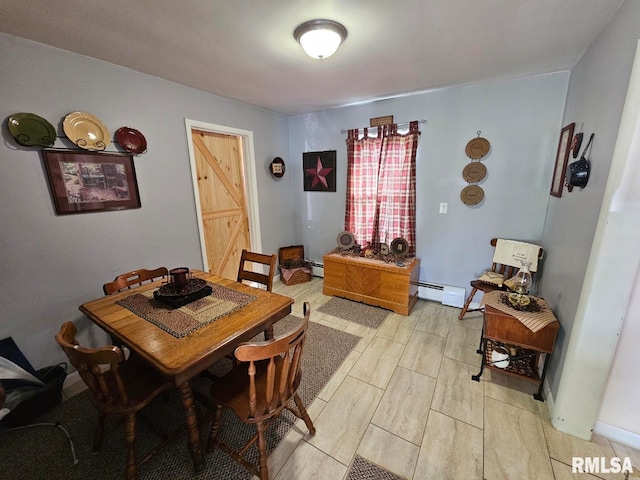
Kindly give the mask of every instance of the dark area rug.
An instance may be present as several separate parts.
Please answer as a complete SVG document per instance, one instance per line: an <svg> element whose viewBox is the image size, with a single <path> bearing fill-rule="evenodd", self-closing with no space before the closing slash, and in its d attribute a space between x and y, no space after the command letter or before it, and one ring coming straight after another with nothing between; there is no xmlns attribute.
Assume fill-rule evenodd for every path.
<svg viewBox="0 0 640 480"><path fill-rule="evenodd" d="M405 480L404 478L386 470L371 462L357 455L356 455L345 480Z"/></svg>
<svg viewBox="0 0 640 480"><path fill-rule="evenodd" d="M384 309L352 301L337 297L333 297L318 309L317 311L372 328L378 328L387 317L390 312Z"/></svg>
<svg viewBox="0 0 640 480"><path fill-rule="evenodd" d="M0 431L0 478L16 480L29 479L65 480L72 479L120 480L125 477L125 456L123 428L115 419L107 417L107 431L101 452L94 454L90 451L97 417L86 391L64 402L30 423L60 422L72 435L79 464L75 466L67 438L60 429L53 427L38 427L12 431ZM253 476L218 449L205 455L206 466L203 471L194 474L192 461L188 453L183 411L177 392L172 391L169 399L159 397L143 411L144 419L138 422L136 449L138 456L154 448L160 441L150 426L154 425L167 432L182 430L177 437L139 470L138 479L192 479L249 480ZM303 360L303 379L298 392L307 407L311 403L361 338L323 325L310 322ZM231 446L243 444L255 433L255 427L242 424L231 412L225 410L220 435ZM269 451L273 450L294 425L297 418L287 410L269 427L267 442ZM276 336L290 329L301 319L289 315L275 325ZM193 382L192 388L206 394L211 381L198 376ZM224 360L211 369L219 375L230 367L230 361ZM201 441L206 448L210 425L201 424ZM257 449L253 448L246 454L254 463L257 458ZM196 402L200 412L203 416L207 410Z"/></svg>

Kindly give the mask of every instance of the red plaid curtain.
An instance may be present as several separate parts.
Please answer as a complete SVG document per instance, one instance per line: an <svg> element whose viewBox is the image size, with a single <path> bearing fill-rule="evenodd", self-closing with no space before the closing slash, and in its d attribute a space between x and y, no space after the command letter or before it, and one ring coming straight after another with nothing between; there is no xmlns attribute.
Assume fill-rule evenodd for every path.
<svg viewBox="0 0 640 480"><path fill-rule="evenodd" d="M347 141L348 166L347 171L347 192L345 222L345 230L350 231L360 245L385 243L390 244L393 239L401 237L408 241L409 253L415 253L416 195L416 155L419 132L418 121L410 122L409 133L402 135L397 133L397 124L378 128L378 138L369 138L366 128L362 139L358 139L358 130L349 130Z"/></svg>
<svg viewBox="0 0 640 480"><path fill-rule="evenodd" d="M377 191L382 141L380 128L378 138L368 138L368 130L364 128L364 138L358 139L358 129L348 130L347 147L347 179L345 225L345 230L353 234L357 243L363 246L373 241L377 201Z"/></svg>

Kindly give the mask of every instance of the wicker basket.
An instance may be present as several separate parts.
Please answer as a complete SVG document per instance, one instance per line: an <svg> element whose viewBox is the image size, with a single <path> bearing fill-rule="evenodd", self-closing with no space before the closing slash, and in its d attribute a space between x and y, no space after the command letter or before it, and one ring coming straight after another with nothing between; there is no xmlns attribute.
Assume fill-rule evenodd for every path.
<svg viewBox="0 0 640 480"><path fill-rule="evenodd" d="M311 269L309 264L304 259L304 245L284 247L279 249L279 260L281 275L281 280L286 286L309 282L311 279Z"/></svg>

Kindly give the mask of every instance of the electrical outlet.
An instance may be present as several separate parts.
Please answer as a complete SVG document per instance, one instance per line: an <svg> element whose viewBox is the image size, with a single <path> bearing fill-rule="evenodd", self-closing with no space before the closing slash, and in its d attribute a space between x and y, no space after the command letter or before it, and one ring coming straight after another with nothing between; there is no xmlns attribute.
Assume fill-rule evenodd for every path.
<svg viewBox="0 0 640 480"><path fill-rule="evenodd" d="M440 203L439 213L442 214L446 214L447 212L448 204L446 203Z"/></svg>

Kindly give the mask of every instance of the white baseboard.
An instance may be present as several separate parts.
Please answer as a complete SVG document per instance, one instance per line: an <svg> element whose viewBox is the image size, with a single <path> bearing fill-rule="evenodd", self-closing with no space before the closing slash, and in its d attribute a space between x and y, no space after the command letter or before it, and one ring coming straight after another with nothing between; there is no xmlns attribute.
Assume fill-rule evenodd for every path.
<svg viewBox="0 0 640 480"><path fill-rule="evenodd" d="M597 420L593 428L593 433L603 436L610 440L635 449L640 449L640 434L628 431L621 428L598 421ZM550 386L545 378L544 387L544 395L551 418L553 418L555 406L553 396L550 390Z"/></svg>
<svg viewBox="0 0 640 480"><path fill-rule="evenodd" d="M549 412L550 417L553 417L555 406L554 399L547 377L543 384L543 396L547 404L547 408Z"/></svg>
<svg viewBox="0 0 640 480"><path fill-rule="evenodd" d="M605 437L613 441L636 449L640 449L640 434L628 431L616 426L607 424L596 420L593 430L594 433Z"/></svg>

